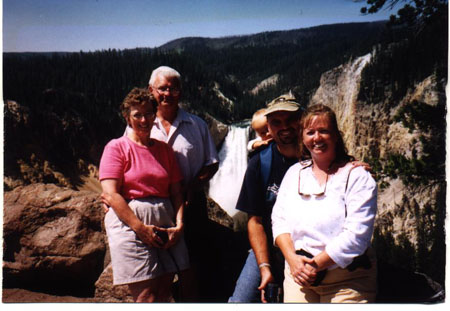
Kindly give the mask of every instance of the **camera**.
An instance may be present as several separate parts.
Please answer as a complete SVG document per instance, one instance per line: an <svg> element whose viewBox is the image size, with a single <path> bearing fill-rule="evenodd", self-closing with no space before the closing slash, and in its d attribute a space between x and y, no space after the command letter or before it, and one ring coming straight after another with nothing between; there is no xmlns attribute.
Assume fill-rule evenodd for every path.
<svg viewBox="0 0 450 311"><path fill-rule="evenodd" d="M168 233L165 231L156 230L155 233L162 241L162 244L160 245L163 245L167 243L169 238L168 237Z"/></svg>

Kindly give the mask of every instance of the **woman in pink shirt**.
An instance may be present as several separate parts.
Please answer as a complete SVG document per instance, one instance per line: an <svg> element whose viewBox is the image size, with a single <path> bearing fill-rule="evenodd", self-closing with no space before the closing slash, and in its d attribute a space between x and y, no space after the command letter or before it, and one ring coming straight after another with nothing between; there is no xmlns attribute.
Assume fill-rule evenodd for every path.
<svg viewBox="0 0 450 311"><path fill-rule="evenodd" d="M99 176L103 190L102 197L104 203L111 207L105 217L105 225L110 249L113 271L114 285L128 284L131 294L136 302L159 302L168 301L171 297L171 287L175 273L188 268L188 253L182 236L183 226L183 199L180 182L182 178L172 149L165 143L150 138L150 133L156 113L157 103L147 89L134 88L126 97L121 105L122 114L133 131L129 131L125 136L112 140L106 145L101 159Z"/></svg>

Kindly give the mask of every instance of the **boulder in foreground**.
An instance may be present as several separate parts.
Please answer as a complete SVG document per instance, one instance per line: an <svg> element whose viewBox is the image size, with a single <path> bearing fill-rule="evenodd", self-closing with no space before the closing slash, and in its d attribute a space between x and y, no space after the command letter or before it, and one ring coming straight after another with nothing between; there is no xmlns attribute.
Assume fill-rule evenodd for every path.
<svg viewBox="0 0 450 311"><path fill-rule="evenodd" d="M68 188L62 188L52 184L34 184L26 186L20 186L11 191L4 194L4 228L3 287L38 288L50 293L64 294L78 296L93 295L95 282L103 270L104 260L106 249L104 229L102 224L104 215L98 193L85 191L75 191Z"/></svg>

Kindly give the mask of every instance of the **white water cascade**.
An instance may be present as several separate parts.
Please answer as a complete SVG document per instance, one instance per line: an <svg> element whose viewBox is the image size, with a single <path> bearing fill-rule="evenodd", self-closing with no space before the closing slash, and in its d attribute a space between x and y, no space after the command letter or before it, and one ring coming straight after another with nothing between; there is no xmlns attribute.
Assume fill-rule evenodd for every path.
<svg viewBox="0 0 450 311"><path fill-rule="evenodd" d="M235 209L238 198L247 166L247 146L249 134L249 127L247 123L245 127L232 125L229 130L218 156L219 156L219 168L217 172L210 181L209 186L209 197L215 201L231 217L235 216L239 211Z"/></svg>

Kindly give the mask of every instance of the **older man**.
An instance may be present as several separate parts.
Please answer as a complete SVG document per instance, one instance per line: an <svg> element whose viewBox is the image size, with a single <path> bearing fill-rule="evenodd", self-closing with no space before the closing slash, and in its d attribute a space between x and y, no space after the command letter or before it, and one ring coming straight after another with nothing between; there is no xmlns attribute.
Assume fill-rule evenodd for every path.
<svg viewBox="0 0 450 311"><path fill-rule="evenodd" d="M148 87L158 103L157 113L151 133L151 137L168 143L173 149L184 178L183 183L184 192L186 196L185 218L185 239L190 255L191 265L194 269L182 273L181 278L182 289L184 293L183 300L192 301L198 300L196 289L198 279L194 276L196 268L204 257L207 246L203 243L205 239L205 229L208 218L205 198L203 187L218 170L218 157L215 145L210 134L206 123L198 117L185 111L178 106L181 93L181 75L175 70L166 66L161 66L154 70L151 75Z"/></svg>
<svg viewBox="0 0 450 311"><path fill-rule="evenodd" d="M249 214L248 226L248 233L251 249L246 262L237 282L233 295L229 298L229 302L253 302L264 301L264 290L269 283L275 283L282 288L284 259L280 251L272 245L271 212L283 177L289 167L298 161L299 157L297 136L298 138L299 120L302 109L292 96L281 96L270 103L265 113L268 123L268 129L274 141L265 149L250 159L244 179L236 208Z"/></svg>
<svg viewBox="0 0 450 311"><path fill-rule="evenodd" d="M205 185L218 169L218 158L216 148L208 129L207 125L203 120L196 116L185 111L178 106L181 92L181 75L175 70L166 66L161 66L153 71L149 81L149 90L153 95L158 103L157 117L155 120L151 133L151 137L168 143L174 150L179 164L183 173L184 181L183 185L187 195L188 205L198 191L202 193L202 186Z"/></svg>

